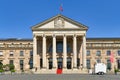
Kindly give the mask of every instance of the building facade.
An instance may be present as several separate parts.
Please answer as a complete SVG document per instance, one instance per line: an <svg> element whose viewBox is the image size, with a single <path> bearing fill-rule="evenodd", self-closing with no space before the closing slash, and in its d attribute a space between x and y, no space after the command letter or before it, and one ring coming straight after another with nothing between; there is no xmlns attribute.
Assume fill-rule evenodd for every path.
<svg viewBox="0 0 120 80"><path fill-rule="evenodd" d="M20 71L18 70L23 70L23 69L27 70L31 68L33 68L32 55L33 57L33 46L32 39L0 39L0 61L3 65L10 64L14 64L15 66L15 70ZM30 61L31 59L31 63Z"/></svg>
<svg viewBox="0 0 120 80"><path fill-rule="evenodd" d="M58 69L62 69L64 74L65 73L80 73L87 72L89 68L90 69L94 69L94 65L97 63L102 62L106 64L107 65L107 69L108 71L112 71L116 68L120 69L120 38L86 38L86 33L88 29L88 27L62 15L57 15L43 22L32 27L33 37L33 39L1 39L0 42L0 61L4 64L14 64L17 71L24 70L32 70L33 72L44 73L56 73L57 68ZM111 55L112 53L113 55L113 62L110 61Z"/></svg>

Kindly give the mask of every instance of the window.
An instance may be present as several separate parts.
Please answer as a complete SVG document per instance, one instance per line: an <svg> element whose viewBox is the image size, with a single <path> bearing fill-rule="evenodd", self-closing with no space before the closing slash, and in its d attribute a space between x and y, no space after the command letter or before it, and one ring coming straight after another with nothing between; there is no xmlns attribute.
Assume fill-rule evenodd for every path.
<svg viewBox="0 0 120 80"><path fill-rule="evenodd" d="M56 52L59 53L63 53L63 42L57 42L56 49L57 47Z"/></svg>
<svg viewBox="0 0 120 80"><path fill-rule="evenodd" d="M111 51L109 49L107 52L107 56L110 56L111 55Z"/></svg>
<svg viewBox="0 0 120 80"><path fill-rule="evenodd" d="M20 70L23 70L24 62L23 60L20 60Z"/></svg>
<svg viewBox="0 0 120 80"><path fill-rule="evenodd" d="M92 68L90 66L90 59L87 59L86 63L87 61L87 69L88 69Z"/></svg>
<svg viewBox="0 0 120 80"><path fill-rule="evenodd" d="M72 50L69 43L68 45L67 43L67 53L71 53L72 51Z"/></svg>
<svg viewBox="0 0 120 80"><path fill-rule="evenodd" d="M30 69L34 68L33 67L33 51L30 51L30 59L29 61Z"/></svg>
<svg viewBox="0 0 120 80"><path fill-rule="evenodd" d="M30 59L29 64L30 65L30 69L34 68L33 67L33 59Z"/></svg>
<svg viewBox="0 0 120 80"><path fill-rule="evenodd" d="M111 64L110 59L107 59L107 69L110 70L111 70Z"/></svg>
<svg viewBox="0 0 120 80"><path fill-rule="evenodd" d="M96 60L97 63L101 63L101 60L99 59Z"/></svg>
<svg viewBox="0 0 120 80"><path fill-rule="evenodd" d="M63 53L63 43L64 42L61 41L57 42L56 47L56 52L59 53ZM67 53L71 53L72 52L72 48L71 48L70 44L67 44ZM53 47L52 49L53 45L52 44L49 46L48 53L52 53L53 51Z"/></svg>
<svg viewBox="0 0 120 80"><path fill-rule="evenodd" d="M3 56L3 51L0 51L0 56Z"/></svg>
<svg viewBox="0 0 120 80"><path fill-rule="evenodd" d="M117 68L120 69L120 59L117 59Z"/></svg>
<svg viewBox="0 0 120 80"><path fill-rule="evenodd" d="M20 56L24 56L24 51L20 51Z"/></svg>
<svg viewBox="0 0 120 80"><path fill-rule="evenodd" d="M33 55L33 51L30 51L30 57L34 56Z"/></svg>
<svg viewBox="0 0 120 80"><path fill-rule="evenodd" d="M87 56L90 56L90 51L88 49L87 54Z"/></svg>
<svg viewBox="0 0 120 80"><path fill-rule="evenodd" d="M10 59L9 64L14 64L14 62L15 61L11 60Z"/></svg>
<svg viewBox="0 0 120 80"><path fill-rule="evenodd" d="M10 56L13 56L14 54L14 52L12 51L10 51Z"/></svg>
<svg viewBox="0 0 120 80"><path fill-rule="evenodd" d="M120 56L120 50L118 50L118 56Z"/></svg>
<svg viewBox="0 0 120 80"><path fill-rule="evenodd" d="M52 44L49 46L48 53L52 53Z"/></svg>
<svg viewBox="0 0 120 80"><path fill-rule="evenodd" d="M20 64L23 64L23 60L20 60Z"/></svg>
<svg viewBox="0 0 120 80"><path fill-rule="evenodd" d="M96 56L101 56L101 51L97 51L96 54Z"/></svg>

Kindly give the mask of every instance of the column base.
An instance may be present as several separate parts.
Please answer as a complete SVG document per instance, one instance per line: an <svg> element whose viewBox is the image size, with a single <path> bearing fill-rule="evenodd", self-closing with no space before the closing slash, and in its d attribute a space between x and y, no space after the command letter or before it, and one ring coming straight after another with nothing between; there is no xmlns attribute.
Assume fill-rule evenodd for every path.
<svg viewBox="0 0 120 80"><path fill-rule="evenodd" d="M52 67L52 69L57 69L57 67Z"/></svg>
<svg viewBox="0 0 120 80"><path fill-rule="evenodd" d="M53 67L52 70L57 70L57 68L55 67Z"/></svg>
<svg viewBox="0 0 120 80"><path fill-rule="evenodd" d="M46 70L48 68L44 67L42 68L40 69L42 70Z"/></svg>
<svg viewBox="0 0 120 80"><path fill-rule="evenodd" d="M65 71L68 69L65 67L63 67L62 70Z"/></svg>
<svg viewBox="0 0 120 80"><path fill-rule="evenodd" d="M88 71L87 68L83 68L82 71Z"/></svg>
<svg viewBox="0 0 120 80"><path fill-rule="evenodd" d="M73 70L78 70L78 68L77 67L73 67Z"/></svg>
<svg viewBox="0 0 120 80"><path fill-rule="evenodd" d="M63 69L67 69L67 67L63 67Z"/></svg>

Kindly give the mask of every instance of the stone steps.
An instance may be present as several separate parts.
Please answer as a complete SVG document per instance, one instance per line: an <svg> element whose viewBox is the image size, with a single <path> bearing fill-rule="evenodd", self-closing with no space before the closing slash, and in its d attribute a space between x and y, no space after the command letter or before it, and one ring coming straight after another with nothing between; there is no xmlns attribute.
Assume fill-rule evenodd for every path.
<svg viewBox="0 0 120 80"><path fill-rule="evenodd" d="M65 74L87 74L89 73L85 70L81 70L75 69L77 70L63 70L62 73ZM35 72L32 73L37 74L56 74L57 71L55 70L39 70Z"/></svg>

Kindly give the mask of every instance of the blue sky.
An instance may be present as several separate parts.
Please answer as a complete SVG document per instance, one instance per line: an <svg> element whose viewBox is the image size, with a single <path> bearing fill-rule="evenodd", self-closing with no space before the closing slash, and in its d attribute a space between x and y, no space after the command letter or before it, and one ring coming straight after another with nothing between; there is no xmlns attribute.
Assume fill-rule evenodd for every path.
<svg viewBox="0 0 120 80"><path fill-rule="evenodd" d="M47 19L60 13L59 8L60 4L64 5L63 6L64 11L62 13L63 15L68 17L85 25L89 27L88 31L87 32L87 37L120 37L120 0L0 0L0 38L32 38L32 34L31 27L32 26Z"/></svg>

